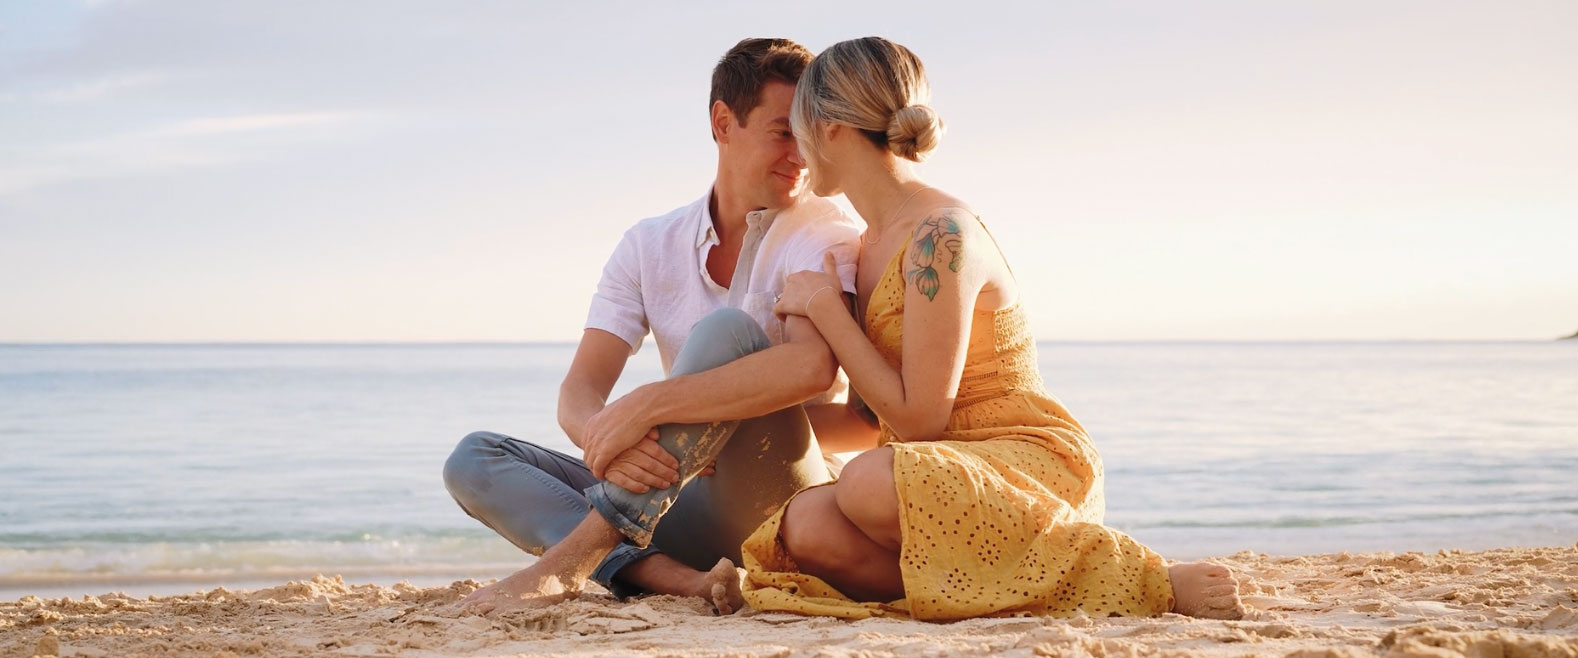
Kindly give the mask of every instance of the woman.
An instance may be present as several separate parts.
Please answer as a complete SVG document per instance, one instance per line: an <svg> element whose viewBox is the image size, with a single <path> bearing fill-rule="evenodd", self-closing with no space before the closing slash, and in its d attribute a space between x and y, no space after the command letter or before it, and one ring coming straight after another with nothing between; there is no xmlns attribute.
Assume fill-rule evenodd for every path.
<svg viewBox="0 0 1578 658"><path fill-rule="evenodd" d="M990 234L962 200L925 184L910 168L937 146L943 125L927 103L930 91L920 61L904 46L873 37L837 43L815 59L799 82L790 116L816 195L844 194L869 225L857 276L856 320L851 316L833 270L793 274L775 310L810 318L832 348L859 396L880 421L873 448L848 463L836 484L805 489L755 532L744 544L746 600L755 608L849 617L908 614L918 619L945 620L995 614L1155 615L1170 611L1216 618L1242 617L1235 584L1227 568L1207 563L1165 565L1161 557L1122 533L1103 526L1102 462L1083 429L1043 386L1015 280Z"/></svg>

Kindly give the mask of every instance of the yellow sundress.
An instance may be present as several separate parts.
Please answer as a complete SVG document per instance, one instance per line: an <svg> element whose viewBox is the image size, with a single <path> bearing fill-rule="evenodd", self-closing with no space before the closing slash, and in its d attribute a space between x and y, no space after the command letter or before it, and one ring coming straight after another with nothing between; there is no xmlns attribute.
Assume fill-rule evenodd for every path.
<svg viewBox="0 0 1578 658"><path fill-rule="evenodd" d="M901 442L883 422L878 444L893 447L901 530L900 565L906 598L886 603L854 602L821 579L801 572L780 541L781 508L742 544L746 600L755 609L852 618L883 616L943 621L982 616L1029 615L1154 616L1170 611L1174 599L1163 558L1127 535L1104 526L1103 465L1085 430L1045 388L1037 367L1036 349L1020 304L1005 309L977 311L972 318L963 375L948 424L939 441ZM905 288L901 267L906 249L899 250L873 291L865 316L865 333L892 366L900 366Z"/></svg>

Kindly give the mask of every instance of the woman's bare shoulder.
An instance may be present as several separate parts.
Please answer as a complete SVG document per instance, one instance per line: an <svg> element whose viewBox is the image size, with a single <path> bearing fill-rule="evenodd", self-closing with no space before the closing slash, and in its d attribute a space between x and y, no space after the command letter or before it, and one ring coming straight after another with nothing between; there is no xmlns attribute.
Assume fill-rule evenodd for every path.
<svg viewBox="0 0 1578 658"><path fill-rule="evenodd" d="M975 306L980 310L994 310L1010 304L1017 299L1017 289L1010 269L996 241L973 210L963 204L932 207L916 224L910 234L909 255L905 278L923 294L933 299L939 286L950 280L979 293Z"/></svg>

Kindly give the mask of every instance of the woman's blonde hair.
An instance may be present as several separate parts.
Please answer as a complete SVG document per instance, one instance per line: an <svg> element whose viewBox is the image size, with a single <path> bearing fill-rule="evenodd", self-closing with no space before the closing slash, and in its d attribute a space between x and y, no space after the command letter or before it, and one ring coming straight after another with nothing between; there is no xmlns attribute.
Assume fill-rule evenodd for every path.
<svg viewBox="0 0 1578 658"><path fill-rule="evenodd" d="M943 133L943 123L930 105L930 89L921 60L903 46L878 36L838 42L825 50L814 59L802 75L797 87L791 111L792 129L807 160L815 159L821 141L816 126L822 122L854 127L880 147L884 147L899 157L920 163L938 145Z"/></svg>

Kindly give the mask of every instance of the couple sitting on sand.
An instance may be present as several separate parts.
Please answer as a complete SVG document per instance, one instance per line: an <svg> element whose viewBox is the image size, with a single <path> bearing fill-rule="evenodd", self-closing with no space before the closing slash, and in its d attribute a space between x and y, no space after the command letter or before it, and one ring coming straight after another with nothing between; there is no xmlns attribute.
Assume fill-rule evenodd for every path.
<svg viewBox="0 0 1578 658"><path fill-rule="evenodd" d="M709 121L719 157L715 182L705 197L627 230L603 271L581 341L560 391L558 421L585 461L497 433L477 432L464 438L444 466L445 485L465 511L540 560L471 595L462 604L476 611L505 610L563 600L592 578L619 597L651 592L708 598L721 615L742 607L854 618L883 615L940 621L987 615L1156 615L1170 611L1224 619L1243 615L1229 570L1209 563L1171 564L1130 537L1104 525L1103 466L1084 429L1043 386L1017 283L987 228L965 202L921 181L910 167L937 147L942 131L920 60L906 48L883 38L839 42L816 57L788 39L746 39L721 58L713 73ZM616 379L649 330L654 335L667 377L607 402ZM823 197L843 193L868 226L866 232ZM863 451L839 471L823 453Z"/></svg>

